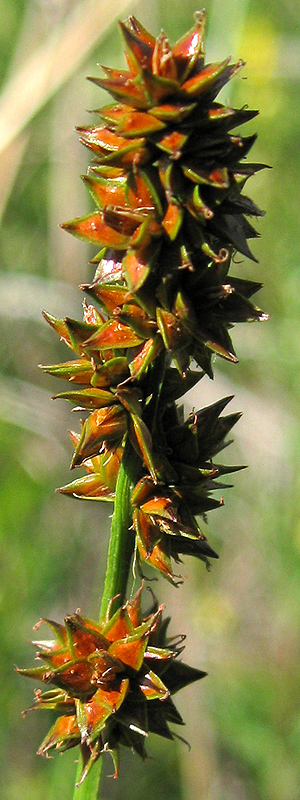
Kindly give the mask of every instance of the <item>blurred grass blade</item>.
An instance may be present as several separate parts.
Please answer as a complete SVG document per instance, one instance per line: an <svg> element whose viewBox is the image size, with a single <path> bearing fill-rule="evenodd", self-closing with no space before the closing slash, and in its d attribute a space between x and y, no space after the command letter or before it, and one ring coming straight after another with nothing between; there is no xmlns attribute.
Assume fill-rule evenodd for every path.
<svg viewBox="0 0 300 800"><path fill-rule="evenodd" d="M86 0L85 4L79 2L63 21L57 25L45 43L36 49L19 70L7 83L0 99L0 153L4 151L40 109L67 80L84 60L89 52L104 36L109 26L117 16L123 15L130 4L129 0L96 0Z"/></svg>

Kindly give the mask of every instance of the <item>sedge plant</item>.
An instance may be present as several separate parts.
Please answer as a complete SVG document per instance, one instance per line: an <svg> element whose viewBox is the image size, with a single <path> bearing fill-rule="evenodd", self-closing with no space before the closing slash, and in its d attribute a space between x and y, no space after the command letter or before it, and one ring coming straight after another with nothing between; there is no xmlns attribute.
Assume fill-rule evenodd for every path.
<svg viewBox="0 0 300 800"><path fill-rule="evenodd" d="M56 397L68 400L81 415L81 429L70 433L74 449L70 468L80 474L58 491L78 499L113 504L113 511L102 605L98 622L82 616L79 610L65 618L64 624L45 619L53 638L36 642L39 666L18 671L44 684L46 690L36 689L33 708L55 710L55 721L40 747L39 754L76 747L82 751L74 797L97 800L104 751L110 752L118 776L120 751L124 745L145 758L149 732L171 739L176 735L172 726L184 724L172 698L177 691L206 673L181 661L182 636L168 636L169 619L163 619L163 607L154 598L150 610L142 611L142 583L156 572L178 587L182 561L191 556L208 566L217 556L202 530L201 518L224 502L215 497L215 490L226 488L226 476L241 467L224 465L219 457L240 414L226 412L230 396L186 416L179 400L205 376L212 379L215 356L237 363L231 332L234 324L268 318L251 300L262 284L230 275L235 253L255 261L248 242L259 235L249 219L264 214L243 190L249 178L265 166L246 159L256 137L240 135L239 128L258 114L246 107L234 108L217 100L219 92L243 67L243 62L204 63L205 12L196 13L193 28L171 47L163 31L156 39L132 16L120 24L127 66L124 71L103 67L104 76L90 79L112 96L112 102L95 112L96 124L78 129L81 142L92 152L92 162L83 178L96 206L93 212L62 225L67 232L97 246L93 281L84 284L83 320L58 319L45 312L45 319L74 355L63 363L42 367L47 372L69 383ZM128 596L128 583L133 570L141 586Z"/></svg>

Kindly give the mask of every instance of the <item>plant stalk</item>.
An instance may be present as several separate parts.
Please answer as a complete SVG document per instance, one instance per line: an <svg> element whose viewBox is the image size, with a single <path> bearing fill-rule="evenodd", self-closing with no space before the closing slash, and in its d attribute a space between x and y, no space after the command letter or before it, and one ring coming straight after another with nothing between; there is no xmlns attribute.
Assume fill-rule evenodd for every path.
<svg viewBox="0 0 300 800"><path fill-rule="evenodd" d="M134 535L128 532L132 524L131 492L138 478L141 460L127 439L118 474L107 561L106 574L100 612L100 621L104 616L111 598L115 598L112 608L113 612L126 601L126 592L134 545ZM96 800L99 796L103 759L101 756L79 787L75 786L73 800ZM82 768L81 762L77 771L76 782L79 780Z"/></svg>

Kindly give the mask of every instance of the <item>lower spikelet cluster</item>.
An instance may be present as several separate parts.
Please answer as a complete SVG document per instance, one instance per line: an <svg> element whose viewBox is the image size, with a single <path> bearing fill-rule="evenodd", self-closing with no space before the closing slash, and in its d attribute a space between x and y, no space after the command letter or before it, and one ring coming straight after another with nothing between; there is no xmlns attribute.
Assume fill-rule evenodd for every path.
<svg viewBox="0 0 300 800"><path fill-rule="evenodd" d="M170 619L162 620L163 606L155 606L145 618L141 614L141 589L133 599L121 607L111 617L110 608L100 624L82 617L79 611L65 619L65 626L49 620L41 620L35 628L46 622L55 636L54 640L32 642L38 647L37 658L45 664L32 669L18 669L20 673L56 687L43 693L37 689L33 708L53 710L59 715L39 748L38 754L46 755L54 748L62 751L80 744L83 763L80 784L102 752L109 751L112 757L117 778L120 744L129 747L143 758L146 757L145 742L150 731L172 740L173 736L168 723L184 724L171 698L177 690L205 676L204 672L190 667L178 659L183 637L168 639L165 633Z"/></svg>

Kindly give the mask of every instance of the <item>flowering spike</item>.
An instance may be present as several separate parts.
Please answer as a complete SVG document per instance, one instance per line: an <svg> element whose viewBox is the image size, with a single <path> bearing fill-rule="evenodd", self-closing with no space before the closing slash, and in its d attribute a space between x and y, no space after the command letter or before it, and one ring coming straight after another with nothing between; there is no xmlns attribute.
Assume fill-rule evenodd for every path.
<svg viewBox="0 0 300 800"><path fill-rule="evenodd" d="M231 397L188 414L176 402L206 374L212 379L215 354L234 364L238 360L231 337L234 324L269 318L251 299L262 284L230 274L237 253L256 262L248 243L259 235L251 221L265 214L243 191L247 180L266 165L246 161L257 135L243 136L238 129L255 117L258 111L232 107L219 101L218 92L242 69L243 61L204 63L205 11L197 12L193 27L172 46L163 31L155 38L132 16L120 24L128 69L123 71L103 66L104 77L90 79L110 93L113 101L97 111L98 124L78 127L81 142L95 158L83 179L97 207L91 213L63 224L62 228L98 248L90 263L95 267L94 277L80 286L102 309L83 301L83 320L58 319L45 312L43 317L75 355L73 360L43 367L51 375L68 380L68 389L54 396L69 400L83 415L80 433L71 433L74 450L70 468L83 467L87 473L58 490L79 499L115 501L100 624L82 617L79 611L65 619L64 626L46 620L56 640L36 642L39 666L19 672L56 688L36 693L35 707L52 709L60 714L40 747L39 753L80 745L84 762L77 786L81 784L103 752L110 751L117 776L120 744L130 747L145 759L145 741L151 731L172 740L169 723L184 724L170 697L179 689L205 675L179 661L182 638L172 641L166 637L167 623L161 620L163 607L155 603L144 619L141 610L141 590L124 604L131 560L141 572L146 564L177 586L183 581L177 570L183 556L192 556L210 566L210 559L218 557L201 527L209 511L222 507L224 500L213 493L228 488L223 476L242 468L219 463L219 453L230 444L228 437L240 414L222 415Z"/></svg>

